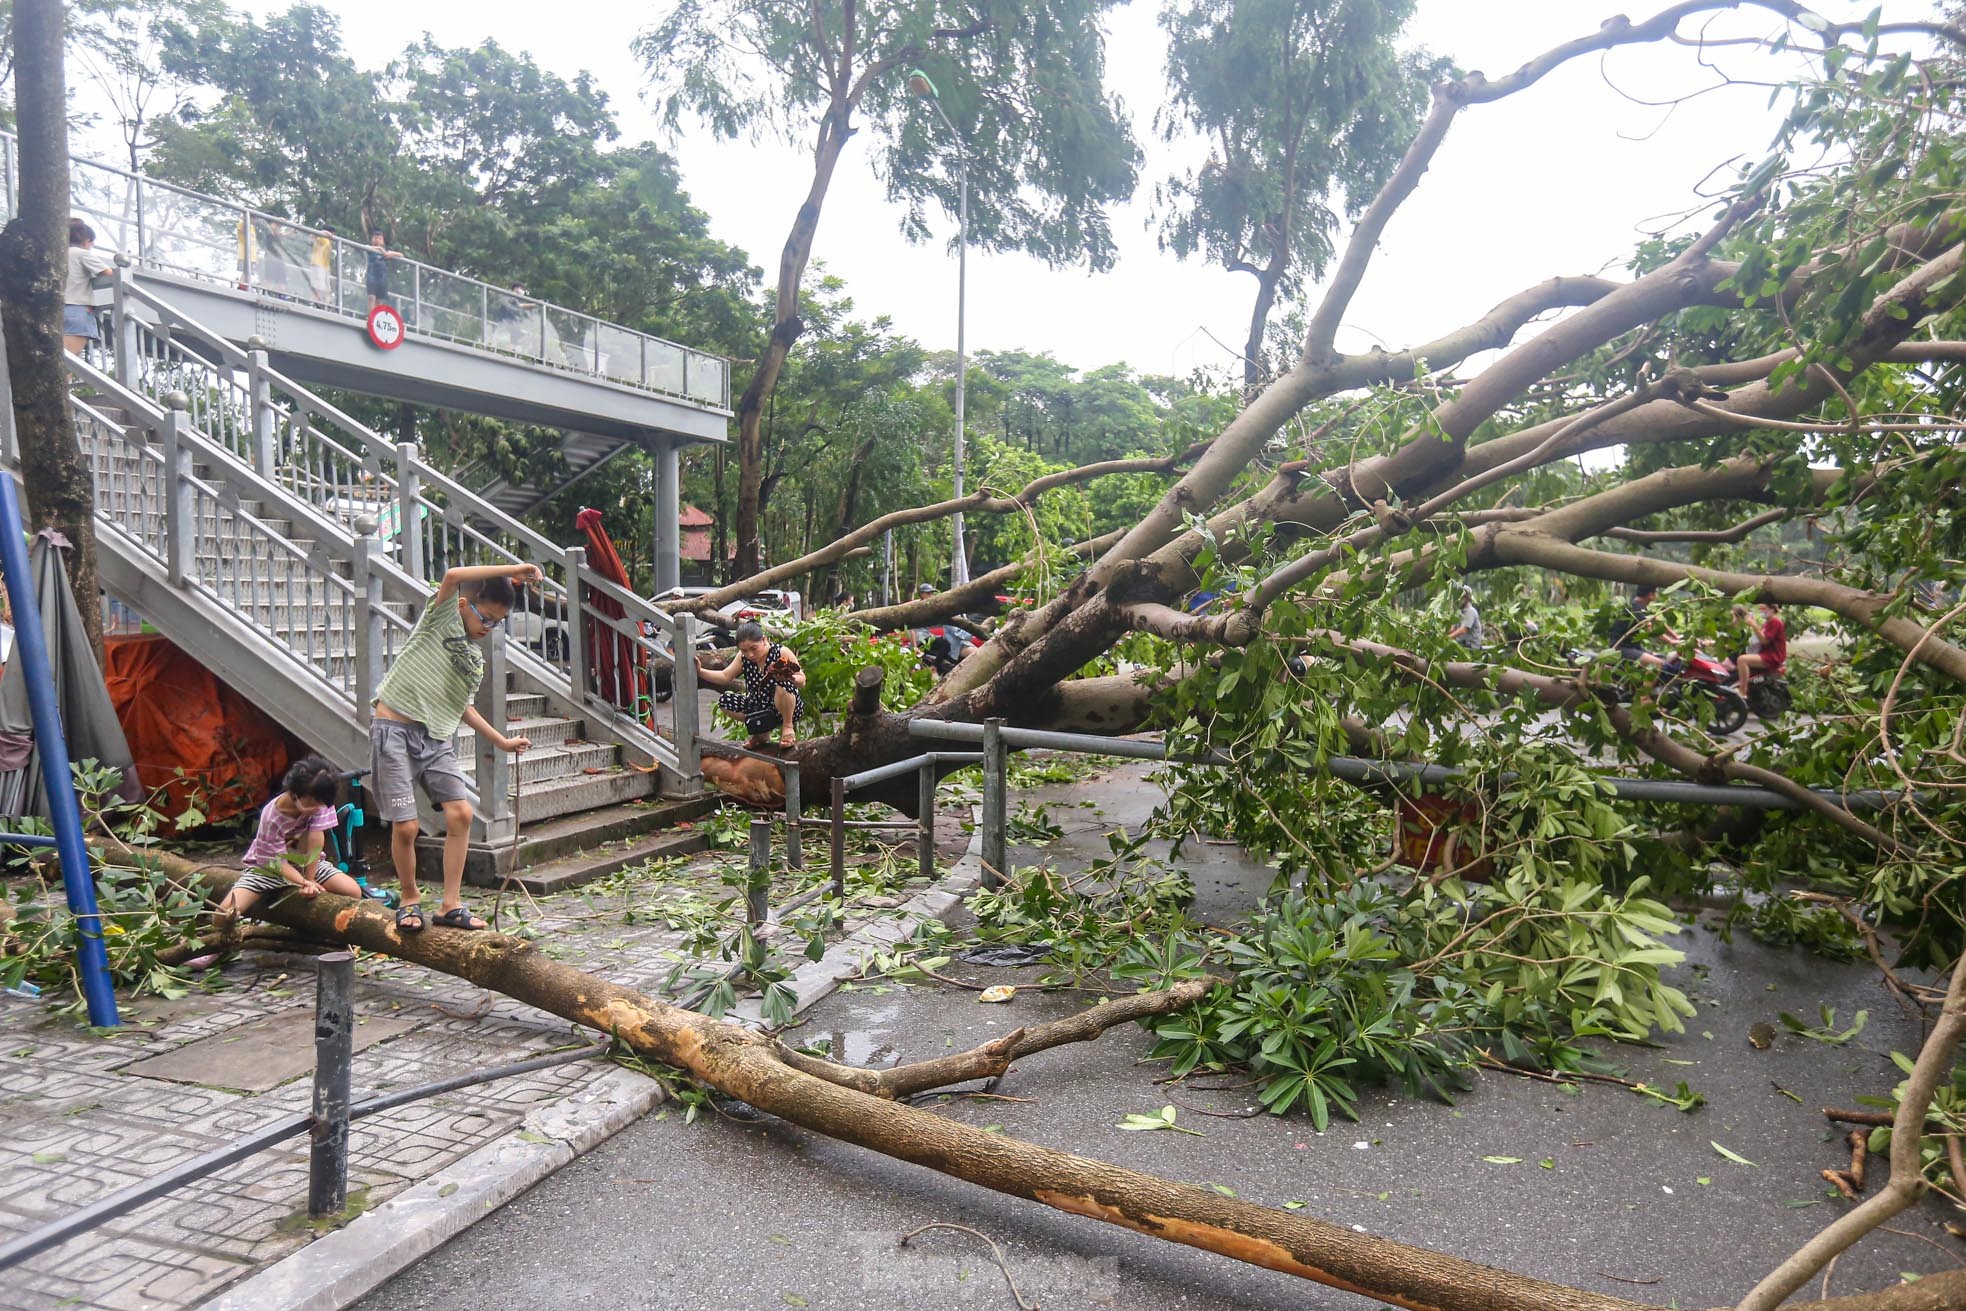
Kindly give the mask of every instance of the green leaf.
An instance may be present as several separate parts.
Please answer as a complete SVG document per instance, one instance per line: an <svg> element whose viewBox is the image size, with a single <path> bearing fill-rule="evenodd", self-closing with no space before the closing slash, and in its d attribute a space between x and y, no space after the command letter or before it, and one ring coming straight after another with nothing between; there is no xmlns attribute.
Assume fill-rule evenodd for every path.
<svg viewBox="0 0 1966 1311"><path fill-rule="evenodd" d="M1745 1166L1755 1166L1755 1163L1723 1146L1717 1142L1710 1140L1710 1144L1716 1152L1726 1159Z"/></svg>
<svg viewBox="0 0 1966 1311"><path fill-rule="evenodd" d="M1482 1158L1484 1162L1497 1165L1513 1165L1522 1163L1523 1158L1499 1155L1489 1155Z"/></svg>

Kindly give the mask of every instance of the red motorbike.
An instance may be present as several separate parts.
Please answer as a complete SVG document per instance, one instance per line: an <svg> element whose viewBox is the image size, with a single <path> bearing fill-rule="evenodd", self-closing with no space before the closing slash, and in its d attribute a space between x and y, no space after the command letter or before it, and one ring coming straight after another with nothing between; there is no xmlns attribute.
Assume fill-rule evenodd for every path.
<svg viewBox="0 0 1966 1311"><path fill-rule="evenodd" d="M1683 718L1699 719L1711 716L1710 728L1718 735L1725 736L1741 729L1748 719L1749 705L1734 688L1734 672L1731 663L1696 654L1687 660L1669 658L1662 675L1657 696L1659 707Z"/></svg>

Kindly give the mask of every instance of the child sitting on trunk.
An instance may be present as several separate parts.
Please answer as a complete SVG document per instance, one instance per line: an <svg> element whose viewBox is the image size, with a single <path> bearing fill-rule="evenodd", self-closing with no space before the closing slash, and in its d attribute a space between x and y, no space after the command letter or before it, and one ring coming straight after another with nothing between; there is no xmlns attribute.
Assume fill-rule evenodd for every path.
<svg viewBox="0 0 1966 1311"><path fill-rule="evenodd" d="M260 901L294 892L303 897L314 897L325 891L353 898L363 897L362 889L353 878L338 869L323 856L324 833L338 824L336 804L340 778L334 767L320 757L310 756L291 764L282 781L282 791L262 808L255 837L242 858L243 871L217 910L216 923L222 929L229 928L239 915L249 913Z"/></svg>

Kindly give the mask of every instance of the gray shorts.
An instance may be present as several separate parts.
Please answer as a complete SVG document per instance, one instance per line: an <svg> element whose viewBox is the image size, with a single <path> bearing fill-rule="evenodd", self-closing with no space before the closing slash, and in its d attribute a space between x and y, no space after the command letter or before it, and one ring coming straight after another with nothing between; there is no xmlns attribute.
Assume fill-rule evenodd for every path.
<svg viewBox="0 0 1966 1311"><path fill-rule="evenodd" d="M472 799L472 791L460 769L452 743L435 739L423 725L373 717L371 721L372 765L368 784L377 818L389 824L418 818L414 788L420 784L432 804L440 807L446 802Z"/></svg>

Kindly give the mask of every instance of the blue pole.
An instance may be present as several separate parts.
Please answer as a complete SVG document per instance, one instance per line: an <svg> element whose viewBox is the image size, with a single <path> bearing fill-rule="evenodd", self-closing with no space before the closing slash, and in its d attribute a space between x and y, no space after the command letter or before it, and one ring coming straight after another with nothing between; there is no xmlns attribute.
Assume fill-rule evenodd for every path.
<svg viewBox="0 0 1966 1311"><path fill-rule="evenodd" d="M13 676L25 678L35 735L68 904L78 922L79 968L90 1024L97 1027L115 1027L120 1023L113 993L91 871L36 593L29 561L15 478L10 474L0 480L0 567L12 603L18 655Z"/></svg>

